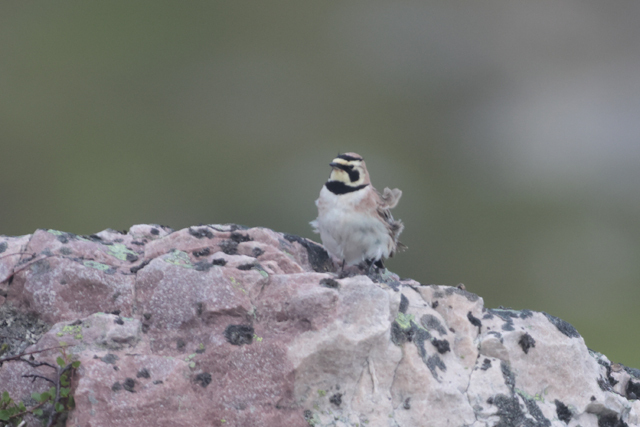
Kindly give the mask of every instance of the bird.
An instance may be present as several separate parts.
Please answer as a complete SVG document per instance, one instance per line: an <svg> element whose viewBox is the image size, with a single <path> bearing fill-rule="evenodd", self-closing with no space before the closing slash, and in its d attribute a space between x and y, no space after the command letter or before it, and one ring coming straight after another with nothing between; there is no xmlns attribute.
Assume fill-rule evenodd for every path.
<svg viewBox="0 0 640 427"><path fill-rule="evenodd" d="M348 266L358 265L367 269L370 274L374 266L379 270L385 268L383 260L391 257L398 251L406 248L398 239L404 228L402 221L394 219L390 211L397 205L402 195L402 190L385 188L381 194L372 186L363 156L353 152L340 154L330 163L331 171L329 179L323 186L315 203L318 209L318 217L310 223L316 233L318 233L327 252L341 263L341 273Z"/></svg>

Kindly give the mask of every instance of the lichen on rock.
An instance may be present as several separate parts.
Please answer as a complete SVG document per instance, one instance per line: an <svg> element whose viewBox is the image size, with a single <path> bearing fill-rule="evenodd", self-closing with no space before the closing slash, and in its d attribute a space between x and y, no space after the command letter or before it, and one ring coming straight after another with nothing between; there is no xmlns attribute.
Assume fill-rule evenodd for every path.
<svg viewBox="0 0 640 427"><path fill-rule="evenodd" d="M486 309L482 298L461 288L421 284L386 271L368 276L357 272L342 278L321 245L301 237L237 225L203 225L176 231L157 225L136 225L124 234L110 229L87 237L53 230L39 230L30 236L0 237L0 341L5 356L57 347L62 341L81 363L72 384L76 405L66 425L245 426L472 426L640 426L640 371L610 362L604 355L589 351L573 326L555 316L528 310ZM22 378L35 369L24 363L5 361L0 368L0 388L23 400L50 387L45 381ZM55 349L36 354L41 361L55 361Z"/></svg>

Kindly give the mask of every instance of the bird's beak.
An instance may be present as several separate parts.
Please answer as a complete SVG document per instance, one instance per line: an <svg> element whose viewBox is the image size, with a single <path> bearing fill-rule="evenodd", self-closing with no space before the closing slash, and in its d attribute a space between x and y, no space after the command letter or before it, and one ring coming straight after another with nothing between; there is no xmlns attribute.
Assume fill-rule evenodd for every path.
<svg viewBox="0 0 640 427"><path fill-rule="evenodd" d="M345 171L346 171L346 166L342 164L334 162L330 163L330 166L335 169L339 169Z"/></svg>

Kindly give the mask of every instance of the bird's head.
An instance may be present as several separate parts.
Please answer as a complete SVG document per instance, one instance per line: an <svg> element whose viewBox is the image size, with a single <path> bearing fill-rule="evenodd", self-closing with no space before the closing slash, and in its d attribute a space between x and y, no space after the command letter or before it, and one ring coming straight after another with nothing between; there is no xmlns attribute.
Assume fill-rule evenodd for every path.
<svg viewBox="0 0 640 427"><path fill-rule="evenodd" d="M341 182L348 186L353 187L359 186L365 184L370 184L370 178L363 158L355 153L352 152L338 155L330 164L332 169L329 181L336 181Z"/></svg>

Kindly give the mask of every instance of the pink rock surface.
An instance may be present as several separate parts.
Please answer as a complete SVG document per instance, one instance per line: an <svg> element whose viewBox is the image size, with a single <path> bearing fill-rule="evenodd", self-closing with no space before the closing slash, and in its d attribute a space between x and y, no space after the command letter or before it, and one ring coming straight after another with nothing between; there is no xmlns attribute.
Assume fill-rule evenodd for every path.
<svg viewBox="0 0 640 427"><path fill-rule="evenodd" d="M639 425L640 371L611 364L604 356L589 351L577 331L559 319L535 311L487 310L478 296L457 288L422 285L389 273L338 278L323 248L308 240L262 228L244 229L229 225L198 226L176 231L154 225L135 225L125 235L109 229L87 238L45 229L17 238L0 237L0 271L0 342L10 344L9 355L59 346L62 341L81 364L72 383L77 407L68 414L68 426L391 426L558 426ZM47 390L48 382L21 377L26 373L48 375L47 367L34 368L21 361L5 361L0 370L0 391L8 390L14 398L28 400L31 393ZM54 362L59 349L36 354L36 360ZM20 335L9 340L1 337L5 334Z"/></svg>

